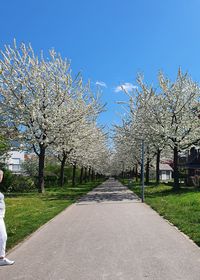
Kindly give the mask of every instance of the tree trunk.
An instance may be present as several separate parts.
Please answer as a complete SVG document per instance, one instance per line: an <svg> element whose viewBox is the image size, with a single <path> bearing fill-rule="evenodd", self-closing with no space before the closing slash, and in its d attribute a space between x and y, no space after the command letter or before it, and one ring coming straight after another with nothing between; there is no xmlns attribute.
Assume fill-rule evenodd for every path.
<svg viewBox="0 0 200 280"><path fill-rule="evenodd" d="M65 156L67 155L63 155L62 161L61 161L60 176L60 186L63 187L64 183L64 169L67 157Z"/></svg>
<svg viewBox="0 0 200 280"><path fill-rule="evenodd" d="M73 167L73 171L72 184L73 188L75 186L75 182L76 170L76 164L74 164Z"/></svg>
<svg viewBox="0 0 200 280"><path fill-rule="evenodd" d="M44 193L45 192L44 183L44 173L45 157L45 152L46 148L42 145L40 145L39 163L39 167L38 182L38 190L40 193Z"/></svg>
<svg viewBox="0 0 200 280"><path fill-rule="evenodd" d="M134 178L134 168L132 168L132 170L130 172L131 175L130 175L133 180Z"/></svg>
<svg viewBox="0 0 200 280"><path fill-rule="evenodd" d="M173 151L174 153L174 188L175 190L179 190L179 178L178 163L178 148L179 147L175 146Z"/></svg>
<svg viewBox="0 0 200 280"><path fill-rule="evenodd" d="M148 185L149 184L149 180L150 166L150 161L149 152L149 148L147 145L147 155L146 170L146 175L145 173L146 177L146 181L145 179L146 182L144 182Z"/></svg>
<svg viewBox="0 0 200 280"><path fill-rule="evenodd" d="M92 168L92 171L91 180L94 181L94 170Z"/></svg>
<svg viewBox="0 0 200 280"><path fill-rule="evenodd" d="M88 177L89 181L91 181L91 167L89 168Z"/></svg>
<svg viewBox="0 0 200 280"><path fill-rule="evenodd" d="M160 182L160 158L161 152L158 148L156 156L156 183L159 184Z"/></svg>
<svg viewBox="0 0 200 280"><path fill-rule="evenodd" d="M84 177L84 181L86 184L87 180L87 167L85 167Z"/></svg>
<svg viewBox="0 0 200 280"><path fill-rule="evenodd" d="M149 174L150 164L150 160L148 155L147 159L146 168L146 182L144 183L149 184Z"/></svg>
<svg viewBox="0 0 200 280"><path fill-rule="evenodd" d="M138 165L136 164L135 168L135 172L136 182L138 182Z"/></svg>
<svg viewBox="0 0 200 280"><path fill-rule="evenodd" d="M84 183L83 182L83 167L81 167L80 178L80 184Z"/></svg>

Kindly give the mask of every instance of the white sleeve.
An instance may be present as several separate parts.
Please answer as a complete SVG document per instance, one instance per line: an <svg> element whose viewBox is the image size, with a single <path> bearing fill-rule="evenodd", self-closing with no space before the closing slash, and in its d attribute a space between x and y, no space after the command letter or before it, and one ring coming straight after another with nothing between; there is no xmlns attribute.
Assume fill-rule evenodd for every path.
<svg viewBox="0 0 200 280"><path fill-rule="evenodd" d="M0 218L4 218L5 214L5 207L4 196L1 192L0 195Z"/></svg>

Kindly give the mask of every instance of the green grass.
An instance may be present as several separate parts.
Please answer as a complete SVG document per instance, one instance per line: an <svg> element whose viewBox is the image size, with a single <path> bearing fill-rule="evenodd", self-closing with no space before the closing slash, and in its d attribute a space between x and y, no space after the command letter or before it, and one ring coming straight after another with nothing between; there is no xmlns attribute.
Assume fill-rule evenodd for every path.
<svg viewBox="0 0 200 280"><path fill-rule="evenodd" d="M176 226L183 232L189 236L199 247L200 245L200 190L195 188L189 187L181 187L180 191L176 192L173 190L172 186L164 184L160 184L159 187L154 184L145 188L145 202L148 204L162 216L168 220ZM132 190L139 196L141 192L141 188L139 184L133 183L128 187ZM128 184L127 179L123 183Z"/></svg>
<svg viewBox="0 0 200 280"><path fill-rule="evenodd" d="M74 187L61 188L57 187L51 188L46 189L45 194L33 193L28 193L18 194L20 193L5 194L6 212L5 220L8 236L7 249L11 248L33 232L60 212L73 203L79 198L88 192L101 183L101 181L97 181L95 182L90 182Z"/></svg>

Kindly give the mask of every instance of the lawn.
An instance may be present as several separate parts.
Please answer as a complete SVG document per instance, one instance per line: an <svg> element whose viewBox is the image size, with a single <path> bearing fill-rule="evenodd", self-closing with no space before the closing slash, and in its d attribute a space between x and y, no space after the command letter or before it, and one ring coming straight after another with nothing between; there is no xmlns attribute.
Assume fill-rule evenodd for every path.
<svg viewBox="0 0 200 280"><path fill-rule="evenodd" d="M180 192L174 192L172 186L161 184L157 186L153 183L151 186L145 187L145 202L148 204L162 216L168 220L176 226L183 232L189 236L196 244L200 246L200 190L192 187L181 187ZM140 195L141 189L139 185L135 183L130 184L129 188L135 192L139 197ZM123 183L127 184L127 180Z"/></svg>
<svg viewBox="0 0 200 280"><path fill-rule="evenodd" d="M45 194L34 193L16 194L18 193L5 194L6 212L5 220L7 229L8 236L7 249L11 248L33 232L60 212L73 203L80 197L85 194L91 190L96 186L100 184L100 180L95 182L89 182L75 187L59 188L60 187L46 189Z"/></svg>

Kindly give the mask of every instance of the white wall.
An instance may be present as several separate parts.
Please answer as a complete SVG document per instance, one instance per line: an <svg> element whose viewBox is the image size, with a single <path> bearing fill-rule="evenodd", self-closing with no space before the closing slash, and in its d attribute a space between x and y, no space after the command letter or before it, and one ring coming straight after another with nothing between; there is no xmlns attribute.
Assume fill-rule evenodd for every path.
<svg viewBox="0 0 200 280"><path fill-rule="evenodd" d="M24 151L10 151L12 152L8 152L8 158L6 159L6 163L8 167L8 169L12 171L13 173L17 173L20 174L21 172L21 165L24 161Z"/></svg>
<svg viewBox="0 0 200 280"><path fill-rule="evenodd" d="M162 171L164 170L160 171L160 180L165 181L170 180L172 177L172 171Z"/></svg>

